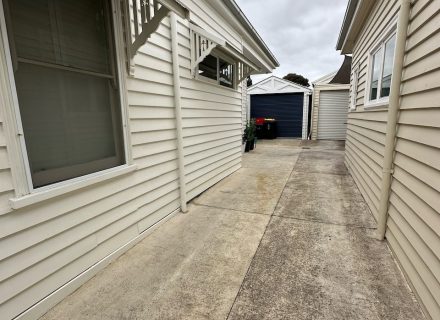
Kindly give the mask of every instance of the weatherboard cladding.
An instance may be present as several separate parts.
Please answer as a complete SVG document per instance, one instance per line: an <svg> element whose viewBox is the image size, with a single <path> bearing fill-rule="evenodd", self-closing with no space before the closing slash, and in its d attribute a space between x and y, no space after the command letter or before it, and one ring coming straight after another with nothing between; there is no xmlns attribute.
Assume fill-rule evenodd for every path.
<svg viewBox="0 0 440 320"><path fill-rule="evenodd" d="M437 48L440 38L440 1L419 0L412 3L401 89L401 111L398 119L397 138L395 147L394 170L390 196L386 237L404 272L429 317L436 320L440 314L440 149L440 121L440 53ZM355 180L376 218L379 201L387 114L386 109L372 110L365 110L363 106L366 76L368 52L398 12L398 1L378 1L356 42L353 55L353 66L359 65L360 73L358 91L357 110L349 113L346 152L346 162Z"/></svg>
<svg viewBox="0 0 440 320"><path fill-rule="evenodd" d="M0 309L3 318L12 318L50 294L119 248L137 237L155 223L179 208L179 185L177 167L177 147L175 125L169 19L165 18L158 29L134 57L135 69L134 76L127 79L132 151L137 170L133 173L109 180L75 192L51 199L39 204L12 211L7 200L14 196L14 192L4 132L4 118L0 115ZM189 23L180 19L178 24L185 164L188 198L194 197L239 168L241 163L242 92L191 79L190 71ZM206 3L199 1L185 1L192 14L192 18L209 31L223 36L236 47L241 48L240 35ZM62 289L55 298L47 300L45 305L35 309L38 316L70 291Z"/></svg>

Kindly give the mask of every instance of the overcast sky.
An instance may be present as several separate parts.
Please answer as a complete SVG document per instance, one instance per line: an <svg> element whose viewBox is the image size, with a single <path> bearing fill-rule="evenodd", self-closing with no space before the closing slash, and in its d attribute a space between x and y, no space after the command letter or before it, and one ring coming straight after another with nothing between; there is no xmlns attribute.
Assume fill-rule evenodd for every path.
<svg viewBox="0 0 440 320"><path fill-rule="evenodd" d="M344 59L335 48L348 0L235 0L271 50L280 63L280 67L275 70L274 75L282 77L290 72L301 74L312 81L330 72L338 70ZM254 84L269 75L252 76Z"/></svg>

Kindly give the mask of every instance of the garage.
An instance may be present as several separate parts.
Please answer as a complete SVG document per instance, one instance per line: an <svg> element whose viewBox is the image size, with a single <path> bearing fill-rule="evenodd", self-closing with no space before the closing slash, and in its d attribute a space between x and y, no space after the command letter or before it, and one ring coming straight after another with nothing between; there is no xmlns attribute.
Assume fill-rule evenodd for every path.
<svg viewBox="0 0 440 320"><path fill-rule="evenodd" d="M257 95L251 95L251 118L260 118L260 117L277 119L277 137L291 137L302 138L303 106L303 99L304 95L301 93L294 93L292 94L279 94Z"/></svg>
<svg viewBox="0 0 440 320"><path fill-rule="evenodd" d="M250 109L248 115L252 118L269 118L276 119L277 123L277 137L286 138L299 138L306 139L308 130L309 108L309 98L311 94L311 90L307 88L277 77L272 76L248 88L248 92L250 104Z"/></svg>
<svg viewBox="0 0 440 320"><path fill-rule="evenodd" d="M347 123L347 112L349 101L349 94L348 90L336 90L332 91L321 91L320 98L320 107L318 119L318 139L333 140L344 140L346 135Z"/></svg>
<svg viewBox="0 0 440 320"><path fill-rule="evenodd" d="M313 87L312 112L312 123L311 136L312 140L345 140L347 127L347 119L349 104L350 74L351 72L351 57L345 56L342 64L339 70L326 75L312 82Z"/></svg>

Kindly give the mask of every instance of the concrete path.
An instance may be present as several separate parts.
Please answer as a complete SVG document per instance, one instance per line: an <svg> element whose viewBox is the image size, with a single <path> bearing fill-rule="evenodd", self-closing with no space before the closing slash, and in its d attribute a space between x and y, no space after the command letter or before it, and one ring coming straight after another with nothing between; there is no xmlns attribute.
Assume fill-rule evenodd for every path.
<svg viewBox="0 0 440 320"><path fill-rule="evenodd" d="M245 155L242 169L222 181L193 201L188 214L175 216L45 315L43 319L297 319L391 319L396 320L423 319L420 309L385 244L374 239L375 222L343 162L343 146L337 143L327 142L301 144L295 140L263 141L254 152Z"/></svg>

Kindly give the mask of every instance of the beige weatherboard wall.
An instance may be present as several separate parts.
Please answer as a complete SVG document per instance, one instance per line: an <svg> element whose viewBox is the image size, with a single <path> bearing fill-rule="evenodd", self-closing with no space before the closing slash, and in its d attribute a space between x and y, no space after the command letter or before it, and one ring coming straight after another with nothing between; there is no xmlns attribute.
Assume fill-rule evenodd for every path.
<svg viewBox="0 0 440 320"><path fill-rule="evenodd" d="M109 1L111 8L103 25L109 26L109 38L114 45L112 70L103 72L87 71L82 76L105 80L120 93L114 105L120 105L120 134L116 139L123 150L119 165L41 187L34 187L24 143L28 127L22 125L19 105L27 96L18 92L14 78L23 79L23 74L16 75L30 65L34 68L51 68L60 73L79 72L61 64L50 55L42 62L22 57L20 37L16 47L7 38L15 36L10 27L13 22L3 9L12 2L1 0L0 5L0 313L2 319L38 317L146 235L150 229L186 205L188 201L240 167L243 98L240 81L248 73L268 73L279 64L233 1L218 2L187 0L150 2L153 18L147 21L141 10L147 10L140 2ZM191 35L218 42L212 49L231 63L216 82L194 76L200 65L194 65L196 44ZM74 17L83 16L81 1L69 9L62 6L67 3L54 1L63 14L73 14L63 22L77 24ZM88 68L96 66L91 49L81 46L81 42L75 44L84 55L73 61ZM16 1L7 11L16 13L11 16L27 19L26 15L39 10L20 8L30 2ZM39 17L33 21L43 24L48 20ZM101 50L98 46L106 41L101 41L92 49ZM66 104L76 102L70 96ZM69 48L69 42L59 48ZM20 35L21 25L15 32ZM219 85L221 81L230 87ZM143 31L152 33L147 37ZM105 136L100 141L109 141Z"/></svg>
<svg viewBox="0 0 440 320"><path fill-rule="evenodd" d="M351 87L350 91L351 109L348 116L348 126L346 146L346 163L376 219L381 221L380 200L385 201L386 237L388 243L425 311L427 318L440 319L440 132L440 54L438 49L440 41L440 0L427 0L409 1L405 0L357 1L351 0L349 4L337 47L344 54L353 54ZM373 68L372 57L379 52L375 57L383 56L381 49L394 40L404 49L395 52L392 70L403 69L392 77L393 81L401 82L396 91L389 91L397 97L391 106L385 92L389 82L388 69L383 72L384 77L378 82L379 88L385 88L378 100L369 101L378 95L372 80ZM388 147L392 150L391 170L384 170L384 156ZM387 126L390 109L397 110L396 127ZM383 176L391 174L391 185L382 187ZM386 143L386 135L396 136L391 144ZM397 58L402 58L403 64L396 64Z"/></svg>

